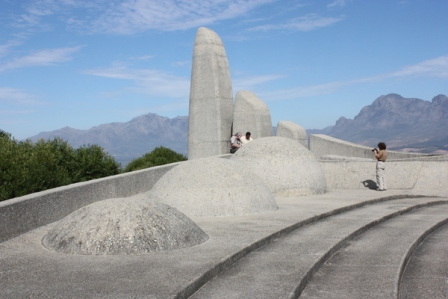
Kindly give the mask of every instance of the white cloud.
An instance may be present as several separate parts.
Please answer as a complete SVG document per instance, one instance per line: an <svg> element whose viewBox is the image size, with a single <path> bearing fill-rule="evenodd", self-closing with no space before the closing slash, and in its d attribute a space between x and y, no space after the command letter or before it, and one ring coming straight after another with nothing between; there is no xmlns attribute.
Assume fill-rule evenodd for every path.
<svg viewBox="0 0 448 299"><path fill-rule="evenodd" d="M403 68L397 71L370 77L360 78L351 80L331 82L322 84L298 87L287 89L276 90L267 92L260 92L258 96L264 100L268 101L287 100L333 93L342 87L351 85L388 80L392 78L405 78L410 77L414 78L421 77L448 79L448 55L428 60L409 66ZM249 82L250 82L250 79L244 79ZM255 82L258 78L254 78Z"/></svg>
<svg viewBox="0 0 448 299"><path fill-rule="evenodd" d="M133 92L140 93L156 97L172 97L176 98L187 97L189 96L190 78L179 77L171 75L163 71L150 69L131 69L117 63L115 65L109 68L95 69L83 71L85 74L108 78L134 81L135 85L128 90Z"/></svg>
<svg viewBox="0 0 448 299"><path fill-rule="evenodd" d="M328 8L343 7L347 5L347 4L352 1L350 0L336 0L331 3L327 5L327 9Z"/></svg>
<svg viewBox="0 0 448 299"><path fill-rule="evenodd" d="M22 43L18 40L12 40L6 43L7 44L0 45L0 57L7 55L10 51L10 49L21 44Z"/></svg>
<svg viewBox="0 0 448 299"><path fill-rule="evenodd" d="M439 78L448 79L448 55L443 56L428 60L422 62L414 65L405 67L398 71L389 74L390 77L397 77L420 76L435 77Z"/></svg>
<svg viewBox="0 0 448 299"><path fill-rule="evenodd" d="M273 81L283 78L285 76L279 75L272 74L274 75L270 75L254 76L250 77L240 78L233 80L233 88L235 92L239 90L248 90L253 88L267 83Z"/></svg>
<svg viewBox="0 0 448 299"><path fill-rule="evenodd" d="M22 105L41 105L46 103L36 100L36 96L33 95L23 91L17 89L6 87L0 87L0 102L6 103L10 103Z"/></svg>
<svg viewBox="0 0 448 299"><path fill-rule="evenodd" d="M54 65L58 63L69 61L73 59L72 53L73 54L81 49L81 45L76 47L62 48L50 49L46 49L34 52L26 56L20 57L13 59L6 63L0 65L0 72L12 69L37 66L47 66Z"/></svg>
<svg viewBox="0 0 448 299"><path fill-rule="evenodd" d="M248 30L253 31L265 31L282 30L305 31L310 31L319 28L326 27L341 21L345 18L341 16L337 18L325 17L318 16L317 14L307 14L307 15L297 18L287 21L289 22L278 24L272 24L257 26Z"/></svg>
<svg viewBox="0 0 448 299"><path fill-rule="evenodd" d="M278 0L166 0L162 1L158 0L112 0L103 2L96 7L90 7L82 17L74 16L67 18L68 24L95 33L124 34L131 34L151 30L160 30L165 31L184 30L209 25L222 20L230 19L245 15L251 10L260 6ZM87 4L83 1L77 1L78 7Z"/></svg>

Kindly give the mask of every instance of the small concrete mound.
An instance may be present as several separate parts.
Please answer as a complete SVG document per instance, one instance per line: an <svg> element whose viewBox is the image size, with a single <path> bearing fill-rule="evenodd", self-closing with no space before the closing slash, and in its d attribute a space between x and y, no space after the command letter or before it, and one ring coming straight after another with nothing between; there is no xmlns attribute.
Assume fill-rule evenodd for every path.
<svg viewBox="0 0 448 299"><path fill-rule="evenodd" d="M57 223L55 227L44 236L42 242L45 247L59 252L71 254L100 255L116 255L141 254L162 251L166 251L193 246L208 240L208 236L189 218L175 209L162 203L150 202L141 199L115 198L101 201L88 205L72 213Z"/></svg>
<svg viewBox="0 0 448 299"><path fill-rule="evenodd" d="M318 162L312 153L305 147L294 140L283 137L268 137L257 139L247 144L236 152L229 160L234 161L241 167L250 171L261 177L274 194L283 196L294 195L308 195L325 193L327 188L324 174Z"/></svg>
<svg viewBox="0 0 448 299"><path fill-rule="evenodd" d="M210 157L191 160L181 163L163 176L154 186L149 196L150 200L163 202L176 208L190 217L219 216L232 216L258 214L274 211L278 208L272 193L261 178L243 168L242 166L223 158L214 158Z"/></svg>

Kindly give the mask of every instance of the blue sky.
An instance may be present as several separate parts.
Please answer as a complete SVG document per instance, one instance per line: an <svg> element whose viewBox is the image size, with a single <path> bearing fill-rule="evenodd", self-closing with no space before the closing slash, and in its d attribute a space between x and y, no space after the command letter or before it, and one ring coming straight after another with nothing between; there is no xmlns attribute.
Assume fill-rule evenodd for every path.
<svg viewBox="0 0 448 299"><path fill-rule="evenodd" d="M171 118L187 115L193 47L196 30L202 26L214 30L223 40L229 62L234 94L239 90L250 90L269 106L274 127L281 120L292 121L307 129L320 129L334 124L339 117L354 118L364 106L369 105L379 96L391 93L430 101L438 94L448 94L448 0L177 0L0 0L0 128L19 140L67 126L78 129L87 129L104 123L129 121L133 118L150 112Z"/></svg>

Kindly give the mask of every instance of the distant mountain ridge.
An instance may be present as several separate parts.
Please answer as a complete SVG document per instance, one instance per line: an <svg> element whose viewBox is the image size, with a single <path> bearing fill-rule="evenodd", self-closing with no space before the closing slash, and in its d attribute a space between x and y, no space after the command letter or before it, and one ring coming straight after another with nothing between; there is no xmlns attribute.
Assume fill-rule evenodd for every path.
<svg viewBox="0 0 448 299"><path fill-rule="evenodd" d="M147 114L134 118L128 122L103 124L87 130L80 130L67 127L57 130L49 132L43 132L29 138L34 141L41 139L51 139L59 137L66 141L75 148L85 145L92 144L96 144L102 147L118 161L124 166L132 160L141 156L159 146L164 146L187 156L188 116L179 116L172 119L152 113Z"/></svg>
<svg viewBox="0 0 448 299"><path fill-rule="evenodd" d="M448 97L444 95L439 95L433 98L431 102L415 98L404 98L397 94L389 94L377 98L372 104L361 109L359 113L353 120L342 117L337 120L335 125L321 130L313 130L313 133L323 133L333 137L352 142L361 144L374 146L380 141L384 141L390 149L420 152L435 152L438 150L448 150Z"/></svg>
<svg viewBox="0 0 448 299"><path fill-rule="evenodd" d="M321 130L307 130L308 134L324 134L344 140L373 147L380 141L385 141L389 149L429 153L444 151L448 152L448 98L444 95L439 95L433 98L431 102L413 98L404 98L397 94L389 94L378 98L370 105L363 108L353 120L342 117L337 120L335 125ZM159 146L167 147L182 154L187 155L188 134L188 116L179 116L172 119L152 113L148 113L124 123L112 123L99 125L88 130L80 130L68 127L49 132L43 132L29 138L34 141L59 137L66 141L75 148L90 144L97 144L103 148L124 166L132 160L141 156Z"/></svg>

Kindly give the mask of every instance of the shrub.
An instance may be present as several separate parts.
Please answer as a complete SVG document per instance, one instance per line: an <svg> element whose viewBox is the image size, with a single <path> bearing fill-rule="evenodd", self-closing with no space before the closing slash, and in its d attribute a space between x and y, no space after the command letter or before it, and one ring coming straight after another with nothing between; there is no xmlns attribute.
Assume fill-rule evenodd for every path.
<svg viewBox="0 0 448 299"><path fill-rule="evenodd" d="M100 147L96 145L84 146L75 150L65 141L59 138L48 141L40 140L34 144L31 140L17 142L10 134L0 130L0 201L4 200L77 182L104 177L120 173L120 165L108 154Z"/></svg>
<svg viewBox="0 0 448 299"><path fill-rule="evenodd" d="M134 160L129 163L124 170L124 172L128 172L146 168L167 164L187 160L185 156L174 151L170 149L161 146L156 148L151 152L146 154L141 157Z"/></svg>

